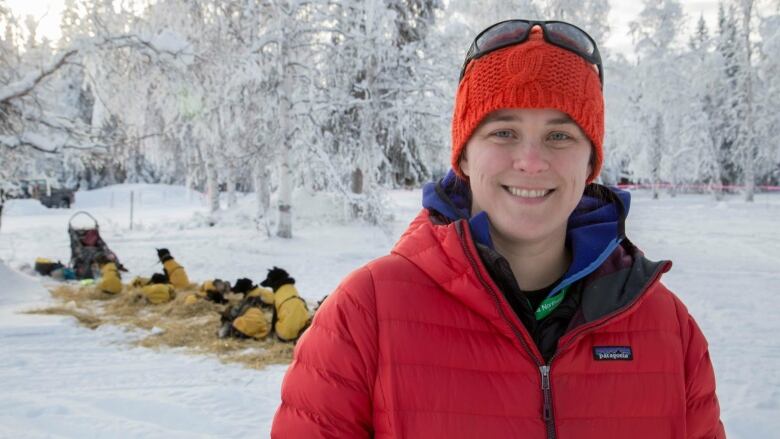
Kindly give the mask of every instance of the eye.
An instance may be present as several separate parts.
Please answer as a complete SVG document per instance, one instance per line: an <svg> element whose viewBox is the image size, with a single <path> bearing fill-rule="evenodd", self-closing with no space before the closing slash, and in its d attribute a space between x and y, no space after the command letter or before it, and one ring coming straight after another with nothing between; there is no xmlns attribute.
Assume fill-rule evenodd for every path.
<svg viewBox="0 0 780 439"><path fill-rule="evenodd" d="M560 141L571 140L572 136L564 132L553 132L549 134L548 138L553 141Z"/></svg>
<svg viewBox="0 0 780 439"><path fill-rule="evenodd" d="M491 135L492 136L503 139L507 139L512 138L514 134L511 130L505 129L500 129L502 130L497 130L492 132Z"/></svg>

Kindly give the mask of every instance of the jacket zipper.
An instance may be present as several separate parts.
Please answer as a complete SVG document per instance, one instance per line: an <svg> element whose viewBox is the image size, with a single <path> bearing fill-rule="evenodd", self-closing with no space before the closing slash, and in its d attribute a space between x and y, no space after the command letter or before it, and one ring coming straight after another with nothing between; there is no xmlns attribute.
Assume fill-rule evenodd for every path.
<svg viewBox="0 0 780 439"><path fill-rule="evenodd" d="M508 324L529 356L538 365L541 376L541 385L543 397L543 419L546 425L548 439L556 439L554 416L552 402L551 379L551 368L552 362L560 353L564 351L583 335L599 328L607 323L613 318L634 306L647 290L660 276L669 263L663 264L658 268L639 294L629 303L598 320L582 326L570 337L564 346L557 350L546 364L534 355L533 351L528 345L520 332L503 311L497 294L489 284L483 278L479 271L479 267L466 243L464 225L465 220L461 220L456 225L462 247L480 282L493 298L501 316Z"/></svg>
<svg viewBox="0 0 780 439"><path fill-rule="evenodd" d="M547 434L548 439L555 439L555 428L552 410L552 396L550 382L550 364L540 366L540 369L542 377L542 389L544 401L543 414L543 418L546 424Z"/></svg>
<svg viewBox="0 0 780 439"><path fill-rule="evenodd" d="M461 245L480 282L492 297L497 308L501 316L507 323L516 337L520 342L526 352L529 356L536 364L540 371L542 379L542 391L544 403L542 408L544 421L545 421L548 439L555 439L555 428L552 407L552 396L550 382L550 365L546 364L537 357L528 345L523 336L518 329L505 314L501 306L500 300L497 294L494 290L483 278L479 271L478 266L473 256L466 243L462 221L455 224L459 234Z"/></svg>

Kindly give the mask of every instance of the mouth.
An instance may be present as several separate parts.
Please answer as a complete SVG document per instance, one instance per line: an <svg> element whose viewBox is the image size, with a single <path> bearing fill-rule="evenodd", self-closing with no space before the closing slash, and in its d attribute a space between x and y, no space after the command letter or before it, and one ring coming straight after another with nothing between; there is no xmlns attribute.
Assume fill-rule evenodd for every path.
<svg viewBox="0 0 780 439"><path fill-rule="evenodd" d="M511 194L513 196L526 199L540 199L545 198L555 191L555 189L536 189L522 188L510 186L502 186L504 190Z"/></svg>

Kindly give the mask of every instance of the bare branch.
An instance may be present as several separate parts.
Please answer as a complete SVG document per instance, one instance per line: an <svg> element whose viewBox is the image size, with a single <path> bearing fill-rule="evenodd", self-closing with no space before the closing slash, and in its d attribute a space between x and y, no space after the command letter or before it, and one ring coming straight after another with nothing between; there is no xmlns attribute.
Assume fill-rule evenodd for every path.
<svg viewBox="0 0 780 439"><path fill-rule="evenodd" d="M0 144L12 149L22 146L29 147L39 152L51 154L58 154L62 149L87 150L97 148L105 148L105 145L96 143L88 145L78 145L67 142L67 140L55 144L43 136L31 133L23 133L20 135L0 135Z"/></svg>
<svg viewBox="0 0 780 439"><path fill-rule="evenodd" d="M31 92L43 79L52 74L65 64L67 60L78 52L75 48L59 55L45 68L37 72L31 73L21 80L0 89L0 104L6 103L24 96Z"/></svg>

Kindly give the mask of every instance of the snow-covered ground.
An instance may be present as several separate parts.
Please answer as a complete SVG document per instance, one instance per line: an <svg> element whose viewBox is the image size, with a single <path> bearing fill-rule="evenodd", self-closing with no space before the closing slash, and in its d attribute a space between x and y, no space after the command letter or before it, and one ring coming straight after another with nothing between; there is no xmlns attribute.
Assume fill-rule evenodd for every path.
<svg viewBox="0 0 780 439"><path fill-rule="evenodd" d="M249 277L258 281L272 265L282 266L293 274L303 296L312 303L331 291L345 274L369 260L386 253L419 208L420 191L395 191L390 196L397 218L385 229L360 225L334 225L333 202L298 192L296 206L309 206L298 212L292 241L266 237L265 228L251 220L255 207L251 195L240 199L237 209L222 212L218 226L209 227L201 195L178 187L155 185L125 185L78 193L73 210L49 210L30 200L13 200L6 206L0 235L0 315L0 438L119 438L268 437L285 366L273 366L261 371L221 363L210 357L132 347L130 342L139 335L108 326L92 330L79 326L73 318L18 313L52 303L44 286L47 281L23 273L38 255L67 262L70 254L67 226L71 214L86 208L99 221L101 234L133 276L159 270L155 248L167 247L186 268L193 279ZM653 259L673 259L675 266L663 280L682 297L708 337L718 380L723 419L731 439L777 437L780 426L780 343L775 335L780 324L771 314L780 304L780 195L759 195L752 205L734 198L718 204L706 196L686 195L654 201L636 192L628 225L628 235ZM130 231L129 193L134 192L133 227Z"/></svg>

